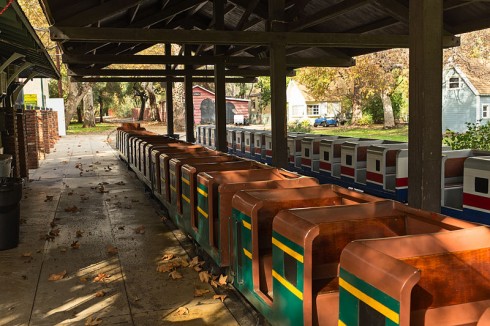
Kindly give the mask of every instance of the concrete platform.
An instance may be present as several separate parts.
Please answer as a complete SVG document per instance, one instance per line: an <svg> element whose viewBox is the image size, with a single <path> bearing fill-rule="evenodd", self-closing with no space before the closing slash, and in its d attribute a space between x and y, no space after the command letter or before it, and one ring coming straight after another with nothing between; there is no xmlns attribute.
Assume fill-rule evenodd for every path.
<svg viewBox="0 0 490 326"><path fill-rule="evenodd" d="M25 186L21 209L21 234L18 248L0 252L0 325L169 325L175 323L189 325L230 325L255 323L253 313L246 309L242 311L238 300L232 298L234 292L225 287L217 290L230 296L223 303L218 299L213 299L214 288L200 281L197 272L188 267L177 268L183 277L173 281L168 272L160 273L156 269L164 254L172 253L176 257L191 258L181 245L183 236L162 222L162 212L156 202L144 193L143 186L118 158L116 153L109 144L107 135L64 136L38 170L31 170L31 179ZM64 278L54 281L47 280L54 274L65 273ZM196 288L210 291L199 297L195 297ZM239 312L230 313L230 306ZM108 248L118 248L111 253ZM103 280L96 281L97 276Z"/></svg>

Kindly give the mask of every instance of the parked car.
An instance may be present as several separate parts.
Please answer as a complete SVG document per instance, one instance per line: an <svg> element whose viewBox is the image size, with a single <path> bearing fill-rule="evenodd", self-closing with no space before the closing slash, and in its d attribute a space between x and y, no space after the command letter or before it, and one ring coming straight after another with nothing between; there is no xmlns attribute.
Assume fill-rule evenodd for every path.
<svg viewBox="0 0 490 326"><path fill-rule="evenodd" d="M323 126L321 127L336 126L336 128L339 124L339 122L337 118L333 117L319 117L321 118L316 118L314 122L314 127Z"/></svg>

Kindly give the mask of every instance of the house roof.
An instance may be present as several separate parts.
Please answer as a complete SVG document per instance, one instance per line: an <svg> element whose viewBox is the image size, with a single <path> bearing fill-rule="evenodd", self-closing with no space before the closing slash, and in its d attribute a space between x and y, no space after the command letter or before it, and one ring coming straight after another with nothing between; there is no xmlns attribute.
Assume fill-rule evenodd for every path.
<svg viewBox="0 0 490 326"><path fill-rule="evenodd" d="M457 65L455 68L459 68L465 74L467 78L471 83L480 95L490 95L490 66L487 64L478 60L470 60L464 64Z"/></svg>
<svg viewBox="0 0 490 326"><path fill-rule="evenodd" d="M238 98L227 97L226 96L226 100L233 101L249 102L251 100ZM199 85L195 85L194 87L193 85L193 90L197 88L204 90L204 91L209 93L213 95L215 95L215 93L210 90L207 89Z"/></svg>

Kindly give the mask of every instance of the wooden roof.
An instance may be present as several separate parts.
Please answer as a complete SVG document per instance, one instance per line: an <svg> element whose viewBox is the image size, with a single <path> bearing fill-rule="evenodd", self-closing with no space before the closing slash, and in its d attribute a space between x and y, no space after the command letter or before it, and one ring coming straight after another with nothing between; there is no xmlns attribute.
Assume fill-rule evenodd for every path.
<svg viewBox="0 0 490 326"><path fill-rule="evenodd" d="M287 64L290 69L305 66L349 66L354 64L353 56L395 47L408 47L408 32L409 0L285 0L284 9L278 14L282 19L271 22L269 18L269 6L273 9L275 3L281 4L282 0L230 0L224 3L224 26L216 32L213 17L213 2L221 3L221 1L185 0L40 0L52 26L52 38L61 42L64 55L63 59L69 66L73 75L84 76L100 76L100 69L112 63L193 63L195 67L213 63L217 60L226 63L228 69L234 69L233 75L240 75L239 69L246 75L254 71L268 69L269 46L271 42L279 41L287 43ZM452 35L490 27L490 2L481 0L445 0L444 5L444 16L445 46L455 46L459 42ZM193 58L182 56L165 56L138 58L133 55L157 43L191 44ZM223 45L225 54L218 57L214 55L214 44ZM162 72L161 76L176 75L180 73ZM132 71L131 76L146 74ZM275 32L268 32L272 27Z"/></svg>
<svg viewBox="0 0 490 326"><path fill-rule="evenodd" d="M0 56L4 62L15 54L19 55L14 62L20 66L27 67L20 72L19 77L23 78L32 77L42 77L59 78L59 73L55 67L49 55L19 5L15 1L0 15ZM4 9L7 4L7 0L0 0L0 7Z"/></svg>

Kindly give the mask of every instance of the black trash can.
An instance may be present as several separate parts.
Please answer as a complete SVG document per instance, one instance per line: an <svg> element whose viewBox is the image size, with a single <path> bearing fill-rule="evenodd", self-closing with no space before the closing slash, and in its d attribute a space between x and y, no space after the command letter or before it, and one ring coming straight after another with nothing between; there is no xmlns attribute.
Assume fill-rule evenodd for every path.
<svg viewBox="0 0 490 326"><path fill-rule="evenodd" d="M19 240L20 208L20 201L22 197L22 179L16 178L2 177L0 180L0 251L17 247Z"/></svg>

